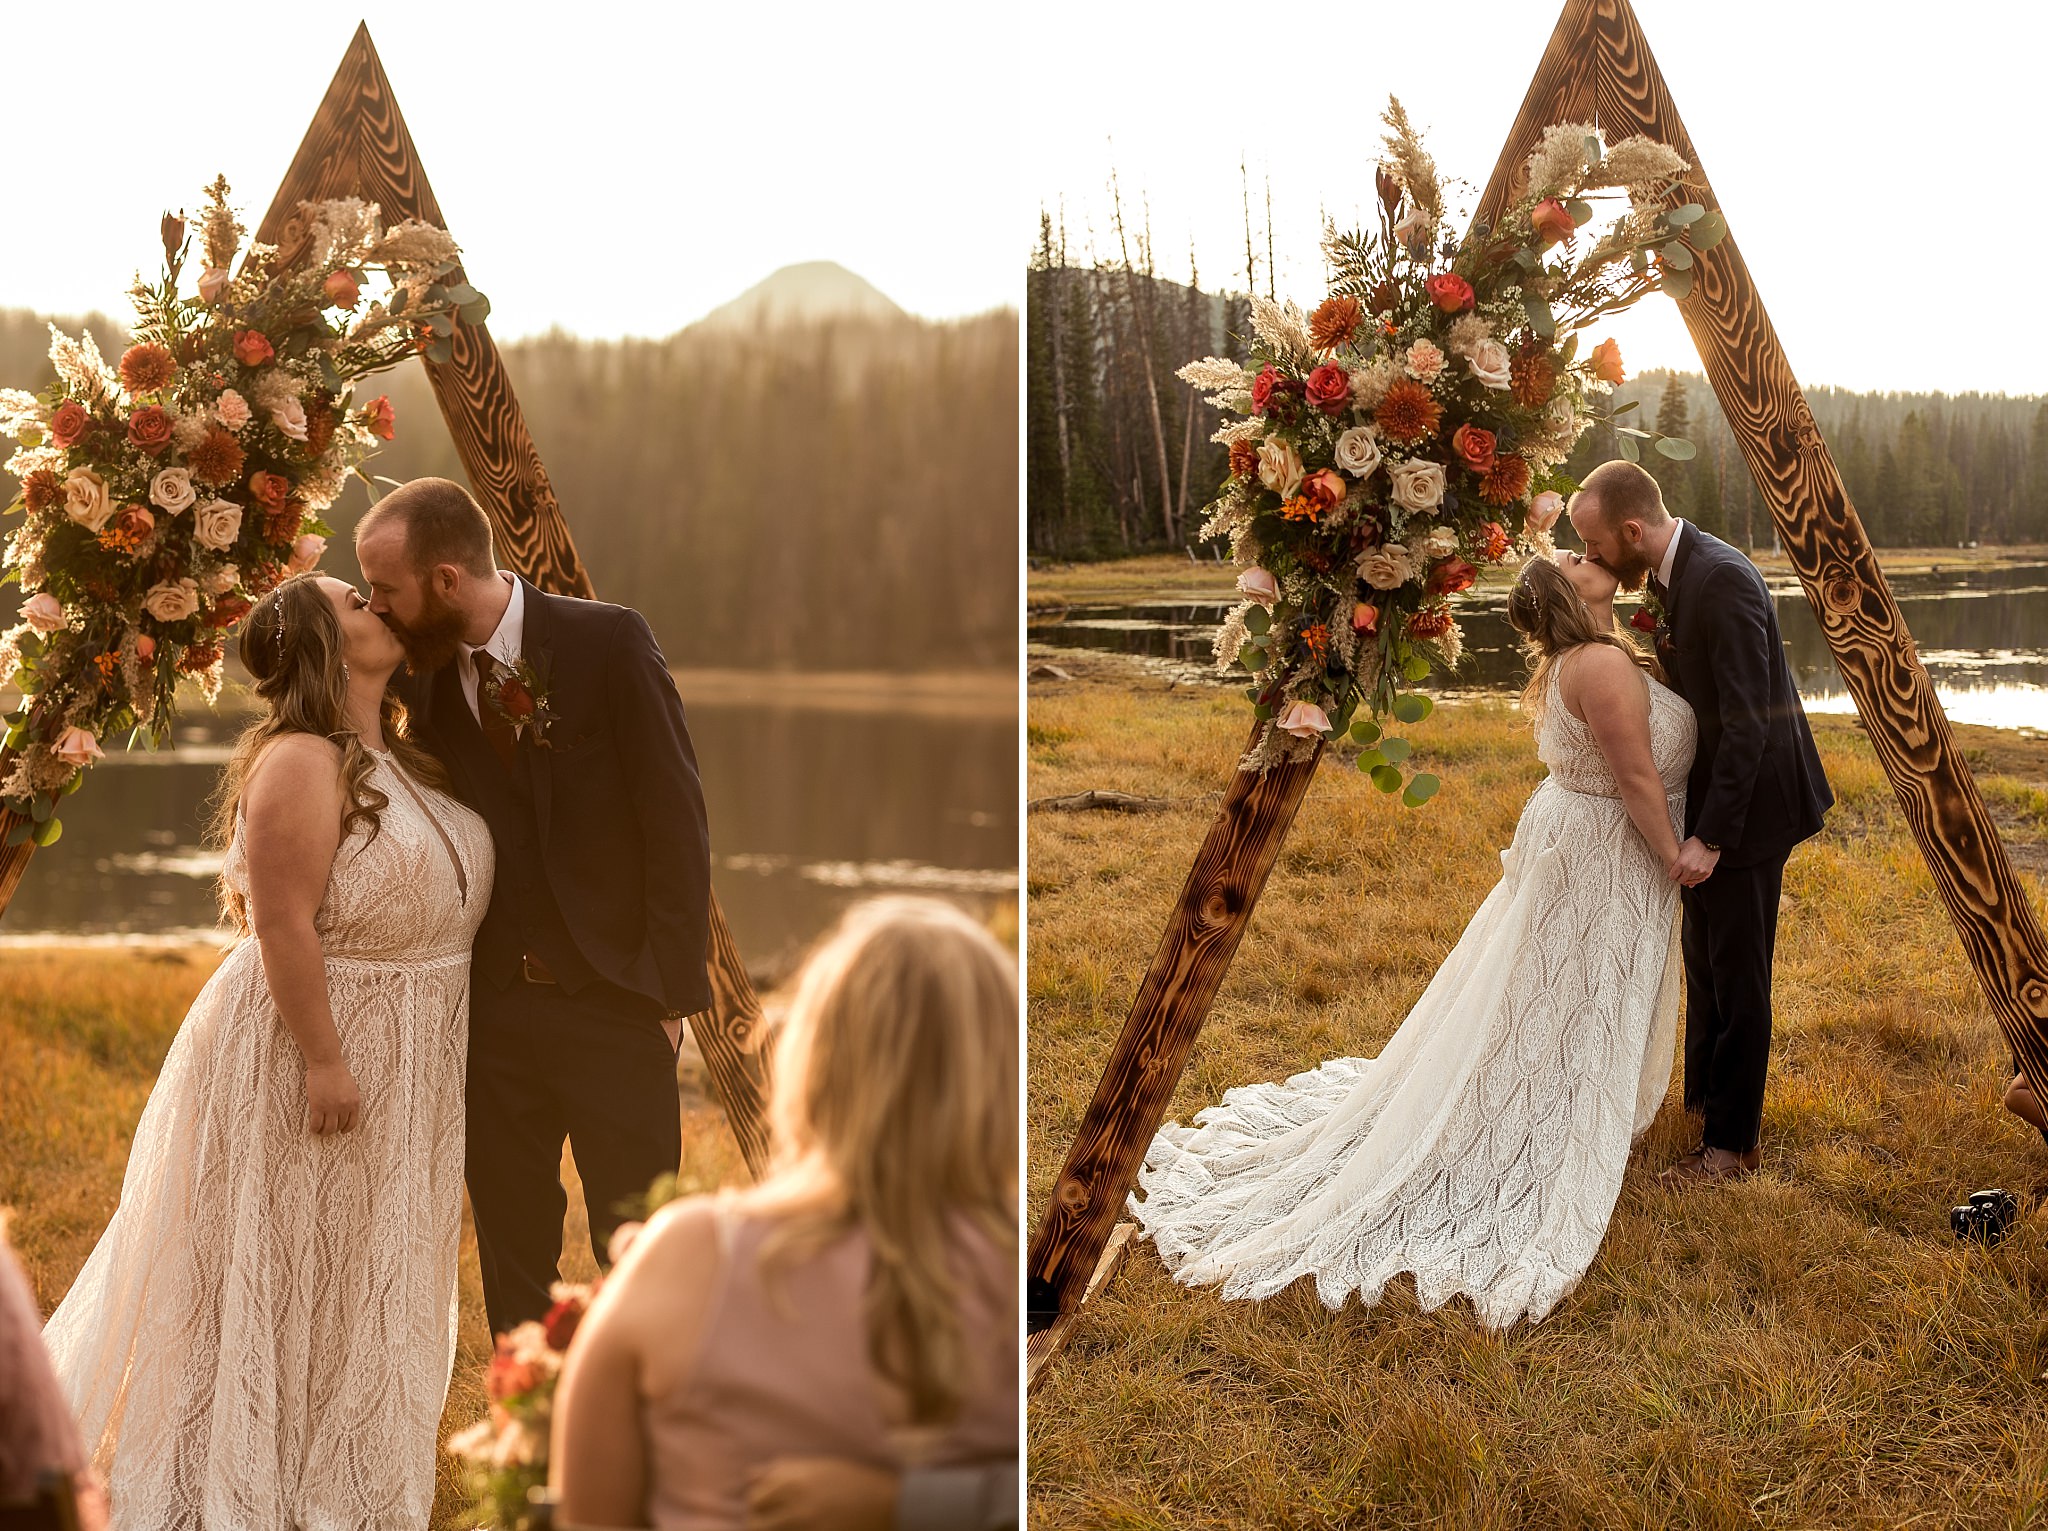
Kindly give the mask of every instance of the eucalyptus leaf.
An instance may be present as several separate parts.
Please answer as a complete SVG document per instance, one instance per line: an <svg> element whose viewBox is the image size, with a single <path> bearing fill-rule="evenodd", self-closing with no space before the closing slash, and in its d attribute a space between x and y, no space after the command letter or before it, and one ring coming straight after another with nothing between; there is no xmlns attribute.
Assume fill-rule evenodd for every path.
<svg viewBox="0 0 2048 1531"><path fill-rule="evenodd" d="M1560 353L1561 362L1568 366L1575 360L1580 337L1576 332L1569 336Z"/></svg>
<svg viewBox="0 0 2048 1531"><path fill-rule="evenodd" d="M401 314L405 309L409 295L408 289L400 287L393 292L388 311L394 316Z"/></svg>
<svg viewBox="0 0 2048 1531"><path fill-rule="evenodd" d="M1255 718L1261 721L1268 720L1276 715L1276 710L1271 704L1257 704L1254 709Z"/></svg>
<svg viewBox="0 0 2048 1531"><path fill-rule="evenodd" d="M446 336L435 340L424 354L427 360L436 364L447 364L452 358L453 349L452 340Z"/></svg>
<svg viewBox="0 0 2048 1531"><path fill-rule="evenodd" d="M1395 717L1404 724L1413 724L1422 721L1433 711L1435 704L1431 698L1417 693L1408 693L1396 698L1393 709Z"/></svg>
<svg viewBox="0 0 2048 1531"><path fill-rule="evenodd" d="M476 302L462 305L460 309L460 316L463 323L468 326L475 327L480 326L486 322L491 311L490 304L487 298L480 297Z"/></svg>
<svg viewBox="0 0 2048 1531"><path fill-rule="evenodd" d="M1644 439L1651 437L1655 433L1645 429L1629 426L1616 425L1613 429L1620 435Z"/></svg>
<svg viewBox="0 0 2048 1531"><path fill-rule="evenodd" d="M1370 773L1374 786L1385 793L1391 793L1400 789L1403 782L1403 773L1394 765L1380 765Z"/></svg>
<svg viewBox="0 0 2048 1531"><path fill-rule="evenodd" d="M54 816L35 826L31 836L38 847L47 847L57 842L61 837L63 830L62 822Z"/></svg>
<svg viewBox="0 0 2048 1531"><path fill-rule="evenodd" d="M1240 664L1249 671L1255 672L1263 668L1266 656L1255 644L1247 643L1240 648L1237 658Z"/></svg>
<svg viewBox="0 0 2048 1531"><path fill-rule="evenodd" d="M1689 229L1687 237L1693 249L1701 252L1711 249L1725 238L1728 231L1725 219L1719 212L1709 212Z"/></svg>
<svg viewBox="0 0 2048 1531"><path fill-rule="evenodd" d="M1412 743L1404 738L1390 738L1382 742L1381 750L1389 762L1398 764L1408 759L1412 752Z"/></svg>
<svg viewBox="0 0 2048 1531"><path fill-rule="evenodd" d="M82 770L75 773L58 791L58 796L67 795L77 792L85 783L85 774Z"/></svg>
<svg viewBox="0 0 2048 1531"><path fill-rule="evenodd" d="M1629 435L1623 435L1617 437L1617 447L1623 459L1633 463L1639 463L1641 458L1641 450L1635 438Z"/></svg>
<svg viewBox="0 0 2048 1531"><path fill-rule="evenodd" d="M4 844L11 849L27 843L37 827L31 820L21 819L8 829Z"/></svg>
<svg viewBox="0 0 2048 1531"><path fill-rule="evenodd" d="M1660 252L1667 270L1690 271L1693 265L1693 253L1682 242L1675 240L1664 245Z"/></svg>
<svg viewBox="0 0 2048 1531"><path fill-rule="evenodd" d="M48 820L54 812L54 798L39 796L32 801L31 816L38 825Z"/></svg>
<svg viewBox="0 0 2048 1531"><path fill-rule="evenodd" d="M451 306L463 307L475 303L482 295L471 285L465 281L451 285L446 289L445 298Z"/></svg>
<svg viewBox="0 0 2048 1531"><path fill-rule="evenodd" d="M1265 608L1254 606L1247 612L1244 620L1247 631L1256 636L1263 636L1269 631L1271 624L1271 616Z"/></svg>
<svg viewBox="0 0 2048 1531"><path fill-rule="evenodd" d="M1352 739L1361 745L1373 745L1381 736L1382 730L1375 721L1361 719L1351 725L1350 732Z"/></svg>
<svg viewBox="0 0 2048 1531"><path fill-rule="evenodd" d="M1641 400L1630 400L1618 406L1611 413L1616 417L1638 409L1640 405Z"/></svg>
<svg viewBox="0 0 2048 1531"><path fill-rule="evenodd" d="M1631 252L1630 263L1633 272L1639 275L1646 272L1648 265L1648 259L1645 251L1639 248Z"/></svg>
<svg viewBox="0 0 2048 1531"><path fill-rule="evenodd" d="M1597 134L1587 134L1584 139L1586 163L1590 166L1598 166L1602 159L1602 150L1601 141Z"/></svg>
<svg viewBox="0 0 2048 1531"><path fill-rule="evenodd" d="M1387 763L1385 755L1377 748L1361 753L1356 763L1361 772L1368 774L1385 767Z"/></svg>
<svg viewBox="0 0 2048 1531"><path fill-rule="evenodd" d="M1419 681L1427 677L1431 668L1429 662L1419 655L1412 655L1403 663L1402 672L1405 678L1411 681Z"/></svg>
<svg viewBox="0 0 2048 1531"><path fill-rule="evenodd" d="M1675 228L1686 227L1696 222L1706 215L1707 210L1701 203L1688 203L1669 211L1663 216L1666 225Z"/></svg>
<svg viewBox="0 0 2048 1531"><path fill-rule="evenodd" d="M444 337L453 334L455 321L451 315L445 312L436 312L429 315L426 322L435 335Z"/></svg>
<svg viewBox="0 0 2048 1531"><path fill-rule="evenodd" d="M1404 796L1404 803L1411 807L1418 807L1425 803L1437 793L1441 784L1439 778L1431 774L1423 773L1413 777Z"/></svg>
<svg viewBox="0 0 2048 1531"><path fill-rule="evenodd" d="M1692 290L1694 281L1693 274L1690 270L1681 269L1668 271L1661 285L1664 292L1675 300L1681 300L1688 296Z"/></svg>
<svg viewBox="0 0 2048 1531"><path fill-rule="evenodd" d="M1528 315L1532 332L1546 341L1555 337L1555 320L1548 302L1531 297L1525 299L1525 308Z"/></svg>
<svg viewBox="0 0 2048 1531"><path fill-rule="evenodd" d="M1689 461L1697 456L1697 448L1691 441L1683 438L1665 436L1657 438L1654 444L1657 451L1665 457L1679 461Z"/></svg>
<svg viewBox="0 0 2048 1531"><path fill-rule="evenodd" d="M1572 199L1565 204L1566 211L1576 225L1582 226L1591 221L1594 212L1590 204L1582 199Z"/></svg>

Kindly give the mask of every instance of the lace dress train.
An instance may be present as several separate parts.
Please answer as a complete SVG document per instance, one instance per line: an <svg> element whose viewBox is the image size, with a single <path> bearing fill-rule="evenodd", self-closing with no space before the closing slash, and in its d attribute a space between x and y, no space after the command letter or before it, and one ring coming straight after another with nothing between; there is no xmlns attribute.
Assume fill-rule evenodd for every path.
<svg viewBox="0 0 2048 1531"><path fill-rule="evenodd" d="M336 1028L362 1104L354 1130L320 1139L307 1130L303 1057L271 1001L256 940L239 942L204 986L181 1025L139 1121L114 1217L45 1330L45 1338L111 1499L114 1531L422 1531L431 1517L438 1424L452 1367L464 1144L464 1093L470 940L490 896L494 854L484 822L452 800L421 787L380 754L371 779L390 799L377 834L354 828L339 847L317 918ZM221 875L246 895L246 859L238 827Z"/></svg>
<svg viewBox="0 0 2048 1531"><path fill-rule="evenodd" d="M1338 1309L1353 1292L1373 1304L1396 1273L1411 1272L1424 1308L1464 1293L1489 1328L1546 1316L1588 1269L1613 1211L1631 1143L1652 1121L1670 1080L1678 1014L1677 887L1634 829L1589 727L1562 706L1553 682L1537 741L1549 774L1525 806L1496 884L1411 1012L1377 1058L1337 1058L1285 1081L1232 1089L1190 1127L1168 1122L1152 1142L1130 1208L1176 1278L1190 1285L1220 1284L1225 1298L1265 1298L1308 1276L1324 1304ZM1652 749L1676 832L1695 738L1691 710L1674 692L1650 680Z"/></svg>

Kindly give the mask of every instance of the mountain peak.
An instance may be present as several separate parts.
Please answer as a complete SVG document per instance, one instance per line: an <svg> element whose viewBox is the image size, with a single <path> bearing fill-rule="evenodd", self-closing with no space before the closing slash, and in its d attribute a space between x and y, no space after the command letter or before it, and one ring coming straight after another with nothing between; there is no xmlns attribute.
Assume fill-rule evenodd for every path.
<svg viewBox="0 0 2048 1531"><path fill-rule="evenodd" d="M697 321L698 325L720 328L756 328L837 318L900 319L907 317L904 310L863 278L833 261L812 261L785 266Z"/></svg>

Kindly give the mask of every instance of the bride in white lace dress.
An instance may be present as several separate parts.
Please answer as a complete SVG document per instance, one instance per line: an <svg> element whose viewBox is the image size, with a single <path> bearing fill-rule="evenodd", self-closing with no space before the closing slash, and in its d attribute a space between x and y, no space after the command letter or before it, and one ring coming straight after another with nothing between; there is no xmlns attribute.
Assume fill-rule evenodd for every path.
<svg viewBox="0 0 2048 1531"><path fill-rule="evenodd" d="M464 1088L470 940L490 896L494 852L484 822L440 790L433 762L388 731L384 687L401 657L397 641L343 580L299 575L259 602L243 630L242 655L270 712L243 736L222 791L223 900L243 934L189 1009L136 1129L117 1212L44 1332L58 1372L109 1489L115 1531L421 1531L432 1513L437 1433L452 1365L464 1148Z"/></svg>
<svg viewBox="0 0 2048 1531"><path fill-rule="evenodd" d="M1190 1128L1169 1122L1151 1144L1132 1209L1179 1281L1221 1285L1224 1297L1264 1298L1307 1276L1332 1309L1356 1292L1373 1304L1396 1273L1411 1272L1425 1309L1463 1293L1489 1328L1546 1316L1590 1266L1614 1208L1632 1140L1648 1127L1668 1089L1678 1002L1676 852L1695 731L1689 706L1654 677L1612 617L1613 575L1567 553L1523 568L1509 612L1538 663L1525 699L1535 715L1539 756L1550 771L1525 806L1495 886L1416 1005L1376 1059L1338 1058L1284 1082L1233 1089Z"/></svg>

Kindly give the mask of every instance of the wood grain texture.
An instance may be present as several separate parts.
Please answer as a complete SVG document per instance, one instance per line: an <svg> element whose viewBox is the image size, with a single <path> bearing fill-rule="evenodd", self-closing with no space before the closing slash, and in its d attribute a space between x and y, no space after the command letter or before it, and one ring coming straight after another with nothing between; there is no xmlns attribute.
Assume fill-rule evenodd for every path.
<svg viewBox="0 0 2048 1531"><path fill-rule="evenodd" d="M1323 752L1320 744L1312 757L1258 774L1234 772L1217 818L1207 833L1077 1133L1029 1251L1027 1303L1034 1332L1050 1326L1057 1314L1078 1306L1165 1111Z"/></svg>
<svg viewBox="0 0 2048 1531"><path fill-rule="evenodd" d="M1872 549L1732 234L1695 260L1694 291L1678 304L1718 400L1748 464L1999 1025L2037 1091L2048 1085L2048 946L2026 888L2016 876ZM1670 145L1693 167L1687 177L1691 199L1717 209L1717 200L1628 0L1569 0L1480 205L1479 217L1492 217L1510 198L1545 125L1595 119L1609 142L1640 132Z"/></svg>
<svg viewBox="0 0 2048 1531"><path fill-rule="evenodd" d="M1139 1230L1134 1222L1124 1221L1116 1225L1109 1237L1078 1304L1063 1312L1046 1327L1036 1330L1029 1335L1026 1348L1027 1392L1034 1389L1044 1371L1065 1345L1080 1317L1081 1307L1093 1299L1112 1277Z"/></svg>
<svg viewBox="0 0 2048 1531"><path fill-rule="evenodd" d="M449 363L426 363L435 394L475 493L492 520L500 561L552 592L590 598L593 593L488 327L457 324ZM360 25L254 239L276 246L284 265L304 252L304 203L353 195L379 204L386 225L411 217L446 226L365 25ZM715 894L709 910L712 1010L691 1019L692 1032L750 1170L758 1176L767 1164L765 1110L768 1076L761 1007ZM0 916L4 913L35 846L0 849ZM13 818L0 809L0 837Z"/></svg>

